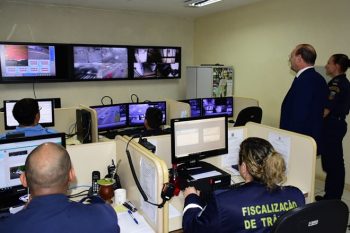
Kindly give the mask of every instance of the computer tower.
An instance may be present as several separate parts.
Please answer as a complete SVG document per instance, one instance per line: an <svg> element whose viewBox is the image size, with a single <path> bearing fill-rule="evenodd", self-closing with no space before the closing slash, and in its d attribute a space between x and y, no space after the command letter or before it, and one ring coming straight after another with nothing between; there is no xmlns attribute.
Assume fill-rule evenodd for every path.
<svg viewBox="0 0 350 233"><path fill-rule="evenodd" d="M91 123L91 116L89 111L82 109L77 109L76 112L76 119L77 139L82 143L90 143L92 142Z"/></svg>

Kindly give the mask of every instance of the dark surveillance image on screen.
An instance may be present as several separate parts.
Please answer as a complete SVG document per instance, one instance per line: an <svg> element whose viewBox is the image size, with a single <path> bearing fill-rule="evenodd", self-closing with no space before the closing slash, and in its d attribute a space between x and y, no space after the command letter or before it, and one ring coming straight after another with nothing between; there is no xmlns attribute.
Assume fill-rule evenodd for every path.
<svg viewBox="0 0 350 233"><path fill-rule="evenodd" d="M56 76L55 51L55 46L35 45L28 45L6 44L0 44L0 53L1 69L2 77L17 77L40 76Z"/></svg>
<svg viewBox="0 0 350 233"><path fill-rule="evenodd" d="M74 58L74 79L82 80L101 79L120 79L128 77L128 57L127 48L117 47L101 47L73 46Z"/></svg>
<svg viewBox="0 0 350 233"><path fill-rule="evenodd" d="M135 48L134 53L134 78L146 78L169 77L179 77L180 55L180 48Z"/></svg>
<svg viewBox="0 0 350 233"><path fill-rule="evenodd" d="M101 131L111 130L116 129L127 126L127 104L117 104L113 105L91 106L91 108L95 109L97 113L98 125L98 130Z"/></svg>
<svg viewBox="0 0 350 233"><path fill-rule="evenodd" d="M190 105L191 111L191 117L198 117L202 115L202 100L199 98L195 99L178 100L181 102L188 103Z"/></svg>
<svg viewBox="0 0 350 233"><path fill-rule="evenodd" d="M146 110L150 107L155 107L161 110L163 115L162 125L166 123L166 102L164 101L159 101L157 102L137 103L130 103L129 106L129 126L142 126L144 123L145 116Z"/></svg>
<svg viewBox="0 0 350 233"><path fill-rule="evenodd" d="M202 114L203 116L220 115L227 115L228 117L232 117L233 115L233 97L217 97L215 98L203 98L202 101Z"/></svg>

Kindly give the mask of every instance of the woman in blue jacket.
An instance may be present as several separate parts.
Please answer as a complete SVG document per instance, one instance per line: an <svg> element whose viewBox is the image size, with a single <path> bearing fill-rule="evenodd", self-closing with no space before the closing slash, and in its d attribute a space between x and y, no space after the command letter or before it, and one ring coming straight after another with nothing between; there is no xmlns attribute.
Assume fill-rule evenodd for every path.
<svg viewBox="0 0 350 233"><path fill-rule="evenodd" d="M274 149L270 143L264 139L251 137L243 141L240 147L239 158L239 170L241 175L245 181L245 184L239 187L222 191L222 190L215 192L212 199L205 205L203 205L199 196L199 191L193 187L189 187L184 191L185 201L183 220L183 228L185 233L196 232L214 233L253 232L268 232L277 218L284 213L289 210L305 204L305 199L302 193L298 188L290 186L280 186L286 179L285 173L286 169L285 163L283 157L278 153Z"/></svg>

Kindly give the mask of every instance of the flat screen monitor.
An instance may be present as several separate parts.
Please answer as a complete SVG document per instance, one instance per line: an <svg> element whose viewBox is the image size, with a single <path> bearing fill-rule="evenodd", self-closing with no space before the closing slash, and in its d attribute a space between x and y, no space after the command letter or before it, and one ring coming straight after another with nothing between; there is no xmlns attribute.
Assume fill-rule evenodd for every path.
<svg viewBox="0 0 350 233"><path fill-rule="evenodd" d="M68 78L67 74L69 60L65 57L67 56L68 47L61 44L28 43L22 43L0 42L0 56L1 82L5 83L8 82L39 82L62 81Z"/></svg>
<svg viewBox="0 0 350 233"><path fill-rule="evenodd" d="M27 193L27 190L22 186L19 178L24 169L25 162L27 157L32 150L42 143L51 142L59 144L65 147L65 133L57 133L55 134L51 134L29 137L25 137L8 139L0 140L0 200L2 200L0 203L0 209L8 208L19 203L18 197L23 195Z"/></svg>
<svg viewBox="0 0 350 233"><path fill-rule="evenodd" d="M114 105L109 105L91 106L90 108L94 109L96 111L97 115L98 127L98 131L107 131L125 127L127 127L127 116L128 104L112 104Z"/></svg>
<svg viewBox="0 0 350 233"><path fill-rule="evenodd" d="M129 103L128 108L128 119L129 125L130 127L139 126L143 126L145 117L146 111L149 107L155 107L161 110L163 115L162 125L166 124L166 102L164 101L156 101L158 102L154 102L134 103Z"/></svg>
<svg viewBox="0 0 350 233"><path fill-rule="evenodd" d="M137 47L133 49L134 62L133 65L133 78L180 78L181 74L181 51L180 47Z"/></svg>
<svg viewBox="0 0 350 233"><path fill-rule="evenodd" d="M47 127L54 126L54 100L52 99L36 99L38 102L40 114L40 120L39 122L42 126ZM19 124L12 114L12 111L17 101L18 100L5 100L4 103L4 116L5 128L6 130L15 129Z"/></svg>
<svg viewBox="0 0 350 233"><path fill-rule="evenodd" d="M233 117L233 97L214 97L210 98L202 98L202 116L219 115L225 115L229 117Z"/></svg>
<svg viewBox="0 0 350 233"><path fill-rule="evenodd" d="M80 80L108 80L123 79L128 78L128 51L127 47L109 46L83 45L74 45L73 47L74 79L75 81Z"/></svg>
<svg viewBox="0 0 350 233"><path fill-rule="evenodd" d="M222 115L220 116L209 116L194 118L180 118L171 120L171 156L173 164L185 163L189 163L193 161L197 161L207 157L219 155L228 153L228 139L227 116Z"/></svg>
<svg viewBox="0 0 350 233"><path fill-rule="evenodd" d="M190 105L191 111L191 117L198 117L202 115L202 100L200 98L196 98L194 99L190 99L182 100L178 100L181 102L188 103Z"/></svg>

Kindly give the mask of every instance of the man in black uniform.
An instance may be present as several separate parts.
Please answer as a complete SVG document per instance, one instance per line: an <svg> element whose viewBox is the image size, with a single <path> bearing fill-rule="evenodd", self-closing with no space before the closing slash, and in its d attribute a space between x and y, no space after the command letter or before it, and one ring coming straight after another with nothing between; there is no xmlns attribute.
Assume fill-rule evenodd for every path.
<svg viewBox="0 0 350 233"><path fill-rule="evenodd" d="M345 169L343 155L342 141L347 131L347 124L345 119L349 112L350 104L350 84L345 73L350 65L349 58L343 54L335 54L330 57L326 66L325 66L327 74L332 78L328 83L329 91L329 95L325 110L324 111L324 126L323 141L321 151L322 166L324 171L327 173L325 183L325 196L315 196L316 201L324 199L341 199L343 192L345 180Z"/></svg>

